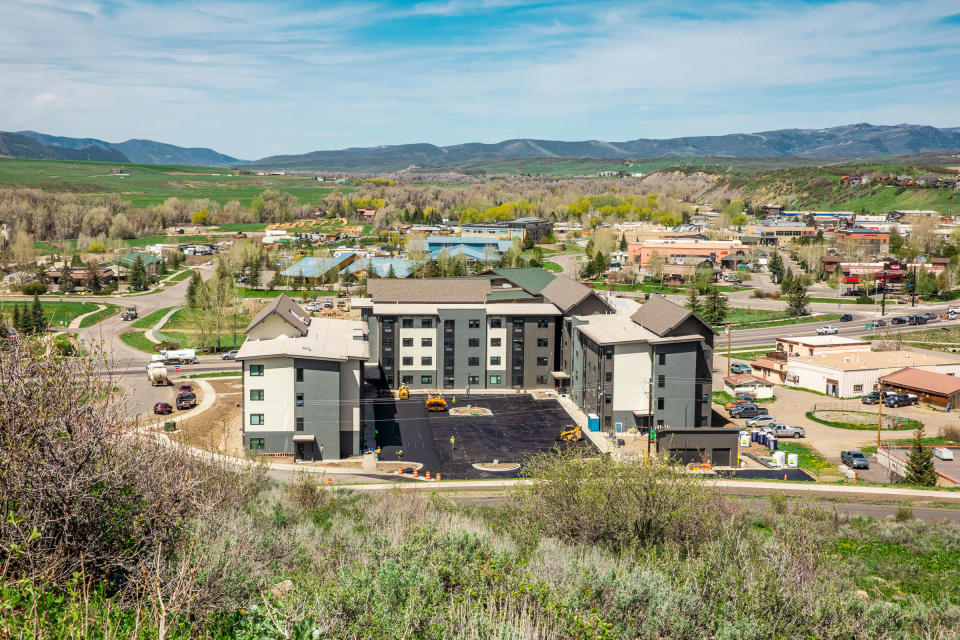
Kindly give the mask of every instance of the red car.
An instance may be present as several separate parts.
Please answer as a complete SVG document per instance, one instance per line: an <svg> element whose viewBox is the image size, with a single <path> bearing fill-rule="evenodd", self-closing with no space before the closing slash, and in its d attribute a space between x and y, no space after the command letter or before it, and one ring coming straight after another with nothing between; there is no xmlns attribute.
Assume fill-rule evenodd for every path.
<svg viewBox="0 0 960 640"><path fill-rule="evenodd" d="M153 412L159 415L166 415L172 413L173 409L172 405L168 403L164 402L159 402L154 405Z"/></svg>

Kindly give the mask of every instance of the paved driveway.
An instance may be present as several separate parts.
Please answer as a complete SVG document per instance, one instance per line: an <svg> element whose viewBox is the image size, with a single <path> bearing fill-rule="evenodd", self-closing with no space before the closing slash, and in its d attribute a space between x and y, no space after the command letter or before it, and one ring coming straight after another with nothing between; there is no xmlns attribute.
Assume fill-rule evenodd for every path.
<svg viewBox="0 0 960 640"><path fill-rule="evenodd" d="M423 463L423 471L440 472L447 478L460 479L517 477L519 471L491 472L475 469L471 464L491 462L497 458L502 462L522 462L527 456L565 445L555 440L565 425L571 424L573 420L556 400L537 400L526 394L506 394L502 396L457 396L457 406L471 405L491 409L493 416L453 416L446 412L428 412L424 407L425 395L412 395L408 400L374 399L378 443L384 460ZM455 448L451 450L450 437L455 438ZM396 455L401 448L403 452L402 458ZM453 396L444 395L449 403Z"/></svg>

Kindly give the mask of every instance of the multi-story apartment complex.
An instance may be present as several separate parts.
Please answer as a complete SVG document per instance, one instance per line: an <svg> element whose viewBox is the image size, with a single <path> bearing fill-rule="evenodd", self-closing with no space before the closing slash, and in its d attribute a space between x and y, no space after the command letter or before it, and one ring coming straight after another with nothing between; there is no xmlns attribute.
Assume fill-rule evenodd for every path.
<svg viewBox="0 0 960 640"><path fill-rule="evenodd" d="M252 452L289 454L298 459L314 460L347 457L360 452L360 399L363 380L363 364L370 355L363 322L312 317L285 295L281 295L259 313L246 330L247 339L236 356L242 363L243 399L242 424L244 447Z"/></svg>

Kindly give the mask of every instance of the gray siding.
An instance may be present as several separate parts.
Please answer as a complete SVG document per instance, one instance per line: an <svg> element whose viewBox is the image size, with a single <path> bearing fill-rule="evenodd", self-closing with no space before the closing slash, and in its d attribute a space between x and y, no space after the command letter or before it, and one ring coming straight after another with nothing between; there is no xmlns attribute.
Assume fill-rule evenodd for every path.
<svg viewBox="0 0 960 640"><path fill-rule="evenodd" d="M709 396L711 389L710 378L702 369L703 353L699 341L677 343L655 344L653 368L654 396L653 417L654 423L676 428L709 426ZM708 398L707 402L702 401L704 394ZM662 398L663 408L660 403Z"/></svg>
<svg viewBox="0 0 960 640"><path fill-rule="evenodd" d="M304 393L304 406L295 406L294 414L296 418L304 418L304 434L310 434L315 436L314 448L323 443L323 457L327 459L335 459L353 454L350 448L341 452L340 419L340 366L337 362L306 359L294 359L294 369L303 369L303 382L294 382L293 394ZM304 450L304 457L310 459L310 454Z"/></svg>

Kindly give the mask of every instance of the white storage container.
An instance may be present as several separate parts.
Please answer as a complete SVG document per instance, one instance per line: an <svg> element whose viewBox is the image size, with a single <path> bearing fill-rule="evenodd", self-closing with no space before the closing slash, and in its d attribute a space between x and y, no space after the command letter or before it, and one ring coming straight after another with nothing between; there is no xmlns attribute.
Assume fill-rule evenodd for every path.
<svg viewBox="0 0 960 640"><path fill-rule="evenodd" d="M787 466L791 468L798 468L798 455L796 454L792 453L787 455Z"/></svg>
<svg viewBox="0 0 960 640"><path fill-rule="evenodd" d="M786 458L786 453L782 451L775 451L773 455L773 459L776 466L780 467L784 466Z"/></svg>

